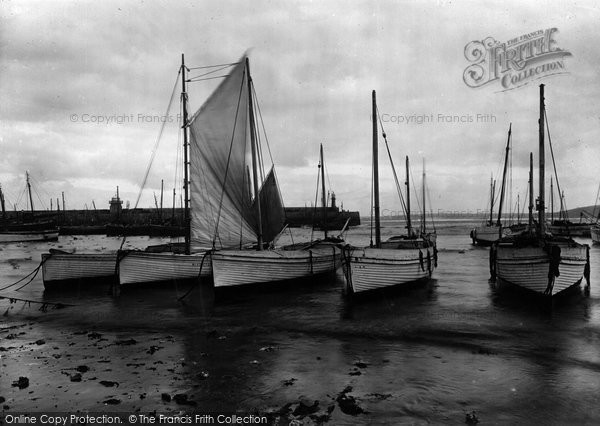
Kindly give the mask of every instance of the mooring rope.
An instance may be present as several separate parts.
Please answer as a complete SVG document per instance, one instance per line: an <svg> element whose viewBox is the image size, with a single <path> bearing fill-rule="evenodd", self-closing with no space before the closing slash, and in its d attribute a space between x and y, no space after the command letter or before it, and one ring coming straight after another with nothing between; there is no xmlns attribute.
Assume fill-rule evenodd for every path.
<svg viewBox="0 0 600 426"><path fill-rule="evenodd" d="M0 288L0 291L2 291L19 284L33 274L33 275L28 282L23 285L14 291L18 291L25 287L26 285L30 284L37 275L40 269L45 262L47 260L43 259L40 263L35 269L25 276L15 282L4 287Z"/></svg>
<svg viewBox="0 0 600 426"><path fill-rule="evenodd" d="M182 296L178 298L178 301L181 301L188 296L191 292L196 286L200 279L204 265L205 260L207 256L212 255L212 254L214 250L207 250L204 254L202 258L200 267L198 275L198 281L190 287L186 293Z"/></svg>
<svg viewBox="0 0 600 426"><path fill-rule="evenodd" d="M11 296L0 295L0 299L4 299L9 300L11 304L17 301L22 301L29 304L33 303L42 305L39 310L45 313L48 305L54 306L56 310L68 306L74 306L74 305L58 302L54 302L40 301L15 297ZM31 276L31 278L27 282L13 291L19 291L28 285L34 280L42 266L49 257L42 260L38 266L31 272L22 278L15 282L4 287L0 288L0 291L2 291L19 284L26 279Z"/></svg>

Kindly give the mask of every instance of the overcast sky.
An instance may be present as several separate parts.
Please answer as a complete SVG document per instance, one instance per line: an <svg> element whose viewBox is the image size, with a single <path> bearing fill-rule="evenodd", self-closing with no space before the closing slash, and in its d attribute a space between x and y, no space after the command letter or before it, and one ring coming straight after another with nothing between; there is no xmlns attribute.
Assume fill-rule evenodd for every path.
<svg viewBox="0 0 600 426"><path fill-rule="evenodd" d="M377 90L378 105L395 163L403 175L404 156L409 155L416 183L420 185L422 159L426 158L428 186L433 209L473 211L487 207L490 175L500 175L509 122L513 130L513 203L518 193L525 197L529 151L537 152L538 83L545 83L547 112L560 182L569 207L594 204L599 180L600 60L600 7L593 1L566 2L502 1L495 2L401 1L217 1L137 2L4 1L0 3L0 182L11 207L24 189L25 170L30 171L43 205L35 197L36 208L46 208L64 192L68 208L106 208L118 185L122 198L134 204L161 125L144 117L165 115L183 52L190 67L234 62L248 50L256 90L286 206L306 205L314 202L319 144L324 143L328 181L344 208L369 214L371 163L371 90ZM491 37L501 43L538 31L554 28L554 46L568 52L560 75L547 76L508 91L497 81L472 89L462 77L470 63L465 56L465 45ZM176 175L177 134L175 130L161 141L140 206L152 207L162 179L170 196ZM400 209L386 157L380 157L383 212ZM215 85L208 81L190 86L190 105L197 110ZM92 122L100 117L114 117L111 123ZM427 116L430 120L417 125L416 118ZM119 117L128 117L123 123L113 122ZM171 116L177 115L177 98Z"/></svg>

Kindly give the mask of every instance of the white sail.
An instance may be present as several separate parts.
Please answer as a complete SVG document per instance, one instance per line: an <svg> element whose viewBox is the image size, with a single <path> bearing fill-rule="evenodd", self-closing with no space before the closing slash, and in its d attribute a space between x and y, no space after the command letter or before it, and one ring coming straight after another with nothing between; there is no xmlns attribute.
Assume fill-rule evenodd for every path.
<svg viewBox="0 0 600 426"><path fill-rule="evenodd" d="M191 142L190 148L191 212L191 241L192 249L211 247L220 248L238 248L257 241L258 223L253 205L253 195L250 191L249 174L247 170L250 146L250 132L248 119L249 99L248 83L245 57L243 57L231 72L190 120ZM274 237L283 227L283 207L274 175L271 172L262 185L266 192L259 197L263 209L269 209L270 214L264 215L263 224L263 238L269 242L268 236ZM275 225L270 227L272 221Z"/></svg>

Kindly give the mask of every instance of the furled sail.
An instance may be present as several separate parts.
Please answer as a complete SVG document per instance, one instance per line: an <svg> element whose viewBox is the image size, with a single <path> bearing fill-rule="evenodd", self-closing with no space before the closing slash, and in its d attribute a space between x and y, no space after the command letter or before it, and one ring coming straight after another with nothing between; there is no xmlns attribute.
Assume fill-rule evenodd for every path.
<svg viewBox="0 0 600 426"><path fill-rule="evenodd" d="M217 248L235 248L256 242L258 229L256 215L253 209L252 195L248 190L249 186L246 162L251 144L248 115L249 101L248 80L246 74L246 61L244 56L235 66L203 105L190 120L190 174L191 188L190 192L191 238L192 251L213 246ZM264 181L265 195L259 195L267 204L274 203L276 211L279 203L280 213L271 213L263 218L263 222L279 214L283 217L283 208L274 175ZM265 229L262 234L270 235L273 231L268 225ZM272 196L276 189L277 197ZM266 210L272 210L270 205Z"/></svg>

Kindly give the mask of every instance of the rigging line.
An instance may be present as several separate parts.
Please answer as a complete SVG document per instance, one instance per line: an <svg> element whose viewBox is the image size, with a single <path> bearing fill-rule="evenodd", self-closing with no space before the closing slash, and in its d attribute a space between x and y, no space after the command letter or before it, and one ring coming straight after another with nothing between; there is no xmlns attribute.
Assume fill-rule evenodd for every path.
<svg viewBox="0 0 600 426"><path fill-rule="evenodd" d="M416 186L415 185L416 180L414 178L412 172L412 170L409 166L409 171L411 179L411 181L413 185L413 189L415 194L415 198L417 203L418 211L421 212L421 204L419 201L418 190Z"/></svg>
<svg viewBox="0 0 600 426"><path fill-rule="evenodd" d="M194 80L205 76L219 72L229 67L230 66L223 66L223 67L207 72L203 74L198 75L190 78L189 80Z"/></svg>
<svg viewBox="0 0 600 426"><path fill-rule="evenodd" d="M436 232L436 228L433 213L433 209L432 211L431 206L429 211L431 220L430 219L434 233ZM426 185L426 194L429 205L432 206L431 198L429 189Z"/></svg>
<svg viewBox="0 0 600 426"><path fill-rule="evenodd" d="M200 69L204 69L220 67L225 67L223 68L234 66L239 64L241 62L237 62L235 63L223 64L213 65L194 67L188 68L187 66L186 68L188 71Z"/></svg>
<svg viewBox="0 0 600 426"><path fill-rule="evenodd" d="M152 151L150 161L146 170L134 207L135 210L138 205L144 188L147 182L147 179L154 159L165 127L168 120L164 120L161 125L155 144ZM165 117L168 117L174 99L181 70L180 70L177 76L172 92L168 105ZM187 123L183 123L183 127L187 125Z"/></svg>
<svg viewBox="0 0 600 426"><path fill-rule="evenodd" d="M152 151L150 161L145 172L145 174L133 209L136 209L140 200L142 194L147 181L148 176L154 159L165 127L168 120L164 120L161 125L155 144ZM167 110L164 116L168 117L175 95L181 72L181 68L180 68L177 75L176 80L174 84L171 96L167 108ZM120 248L121 250L126 240L128 236L124 235ZM184 122L184 127L186 124Z"/></svg>
<svg viewBox="0 0 600 426"><path fill-rule="evenodd" d="M194 78L188 79L185 81L189 83L196 82L197 82L209 80L223 78L225 78L229 75L222 75L220 76L211 77L203 78Z"/></svg>
<svg viewBox="0 0 600 426"><path fill-rule="evenodd" d="M407 208L401 190L401 186L399 182L393 161L387 140L386 132L385 132L381 118L379 114L378 107L377 109L377 114L380 124L382 131L382 135L384 139L386 148L390 162L397 190L401 204L404 214L405 221L407 221Z"/></svg>
<svg viewBox="0 0 600 426"><path fill-rule="evenodd" d="M373 232L374 210L374 167L375 157L374 159L372 155L371 180L371 188L370 211L370 246L373 247ZM376 119L372 116L372 120Z"/></svg>
<svg viewBox="0 0 600 426"><path fill-rule="evenodd" d="M258 172L262 183L265 180L264 162L262 150L262 141L259 129L255 128L255 134L257 143L256 147L257 159L257 164L259 168ZM257 109L255 98L253 95L252 99L254 108ZM254 93L254 89L252 92Z"/></svg>
<svg viewBox="0 0 600 426"><path fill-rule="evenodd" d="M254 84L252 81L252 92L254 96L253 97L256 101L256 105L259 115L259 117L265 138L266 143L268 152L269 152L269 156L272 164L274 164L273 158L271 152L267 134L262 116L262 115L258 98L254 89Z"/></svg>
<svg viewBox="0 0 600 426"><path fill-rule="evenodd" d="M550 133L548 121L545 106L544 107L544 116L546 125L546 129L548 137L548 141L550 149L552 160L553 165L554 173L556 180L558 194L561 201L560 206L561 204L561 213L565 212L565 219L566 217L566 205L567 204L563 205L563 199L556 168L555 160L553 150Z"/></svg>
<svg viewBox="0 0 600 426"><path fill-rule="evenodd" d="M320 172L317 173L317 178L315 196L315 200L313 208L312 224L311 231L310 241L313 241L314 231L317 214L317 206L319 191L320 176ZM323 166L319 159L319 163L320 167L324 167Z"/></svg>
<svg viewBox="0 0 600 426"><path fill-rule="evenodd" d="M594 209L592 215L594 217L596 217L596 211L599 195L600 197L600 184L597 191L596 199L595 200Z"/></svg>
<svg viewBox="0 0 600 426"><path fill-rule="evenodd" d="M43 189L41 184L30 174L30 180L33 184L32 189L41 205L44 208L39 210L48 210L46 205L45 203L40 196L40 193L38 192L38 188L42 188ZM47 191L43 191L46 193L44 194L47 198L51 198Z"/></svg>
<svg viewBox="0 0 600 426"><path fill-rule="evenodd" d="M215 228L213 236L213 248L218 235L218 228L220 223L221 213L223 207L223 203L225 192L225 186L229 172L231 158L236 131L238 118L242 96L244 89L244 85L246 78L247 70L245 66L243 73L240 85L238 100L236 108L236 112L234 120L234 124L230 141L228 154L225 171L221 185L221 193L219 201L219 205L216 223L215 224ZM243 219L242 215L240 215L242 221ZM240 237L241 239L241 232Z"/></svg>

